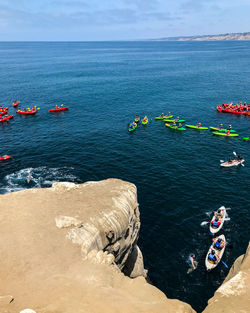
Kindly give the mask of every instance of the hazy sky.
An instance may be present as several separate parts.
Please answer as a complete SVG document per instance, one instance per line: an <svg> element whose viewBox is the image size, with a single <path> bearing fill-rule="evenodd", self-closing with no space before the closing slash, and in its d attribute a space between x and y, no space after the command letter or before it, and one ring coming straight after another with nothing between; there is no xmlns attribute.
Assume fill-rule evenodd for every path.
<svg viewBox="0 0 250 313"><path fill-rule="evenodd" d="M173 36L211 34L234 32L250 32L250 0L90 0L0 0L0 40L116 40L157 38Z"/></svg>

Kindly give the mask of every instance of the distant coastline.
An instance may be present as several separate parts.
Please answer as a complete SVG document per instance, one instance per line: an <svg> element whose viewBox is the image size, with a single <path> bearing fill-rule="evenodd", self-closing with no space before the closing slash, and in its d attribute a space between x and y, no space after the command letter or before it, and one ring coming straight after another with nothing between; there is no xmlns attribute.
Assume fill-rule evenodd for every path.
<svg viewBox="0 0 250 313"><path fill-rule="evenodd" d="M214 35L210 35L192 36L183 36L173 37L169 37L154 39L150 39L150 41L235 41L250 40L250 32L247 32L243 33L231 33Z"/></svg>

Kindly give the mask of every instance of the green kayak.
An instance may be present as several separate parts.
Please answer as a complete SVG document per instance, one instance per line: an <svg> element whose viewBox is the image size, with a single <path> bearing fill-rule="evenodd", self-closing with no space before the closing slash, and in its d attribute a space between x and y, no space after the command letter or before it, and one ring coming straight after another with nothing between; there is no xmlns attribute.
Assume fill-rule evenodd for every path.
<svg viewBox="0 0 250 313"><path fill-rule="evenodd" d="M148 123L148 119L143 119L142 122L143 125L146 125Z"/></svg>
<svg viewBox="0 0 250 313"><path fill-rule="evenodd" d="M190 128L201 130L208 130L208 128L206 127L201 127L190 125L185 125L185 127Z"/></svg>
<svg viewBox="0 0 250 313"><path fill-rule="evenodd" d="M227 132L228 130L229 129L224 129L213 127L209 127L211 131L212 130L222 132ZM235 133L235 130L230 130L230 132Z"/></svg>
<svg viewBox="0 0 250 313"><path fill-rule="evenodd" d="M221 132L212 132L212 134L220 136L236 137L240 136L237 134L229 134L229 135L225 133Z"/></svg>
<svg viewBox="0 0 250 313"><path fill-rule="evenodd" d="M162 116L156 117L154 118L157 120L161 120L169 118L170 118L174 117L171 115L170 116L166 116L160 117Z"/></svg>
<svg viewBox="0 0 250 313"><path fill-rule="evenodd" d="M128 128L129 132L133 132L136 128L135 126L134 128L129 128L129 130Z"/></svg>
<svg viewBox="0 0 250 313"><path fill-rule="evenodd" d="M165 123L165 126L170 128L173 129L182 131L187 130L185 128L181 127L175 126Z"/></svg>
<svg viewBox="0 0 250 313"><path fill-rule="evenodd" d="M135 118L135 123L139 123L140 122L140 118L136 119Z"/></svg>
<svg viewBox="0 0 250 313"><path fill-rule="evenodd" d="M245 141L250 141L250 137L246 137L242 139Z"/></svg>
<svg viewBox="0 0 250 313"><path fill-rule="evenodd" d="M177 123L182 123L186 121L184 120L176 120L164 119L164 121L168 123L172 123L176 122Z"/></svg>

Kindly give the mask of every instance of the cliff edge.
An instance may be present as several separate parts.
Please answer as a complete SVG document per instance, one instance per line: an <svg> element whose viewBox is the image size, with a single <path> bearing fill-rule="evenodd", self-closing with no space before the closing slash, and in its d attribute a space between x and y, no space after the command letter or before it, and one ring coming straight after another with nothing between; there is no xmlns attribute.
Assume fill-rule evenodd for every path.
<svg viewBox="0 0 250 313"><path fill-rule="evenodd" d="M0 236L1 240L0 251L0 313L16 313L26 309L30 309L38 313L132 313L149 312L190 313L194 312L190 305L180 301L167 299L161 291L146 282L142 255L137 245L137 241L140 227L140 222L136 187L130 183L115 179L110 179L99 182L89 182L79 185L71 183L55 183L52 188L44 189L31 189L0 196Z"/></svg>

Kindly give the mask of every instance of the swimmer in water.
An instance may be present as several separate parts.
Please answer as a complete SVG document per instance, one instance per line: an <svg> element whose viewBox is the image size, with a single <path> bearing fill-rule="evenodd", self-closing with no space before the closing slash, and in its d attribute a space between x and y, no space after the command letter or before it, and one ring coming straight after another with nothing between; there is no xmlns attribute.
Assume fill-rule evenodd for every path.
<svg viewBox="0 0 250 313"><path fill-rule="evenodd" d="M33 178L31 171L29 171L29 173L27 177L27 182L29 185L31 178Z"/></svg>

